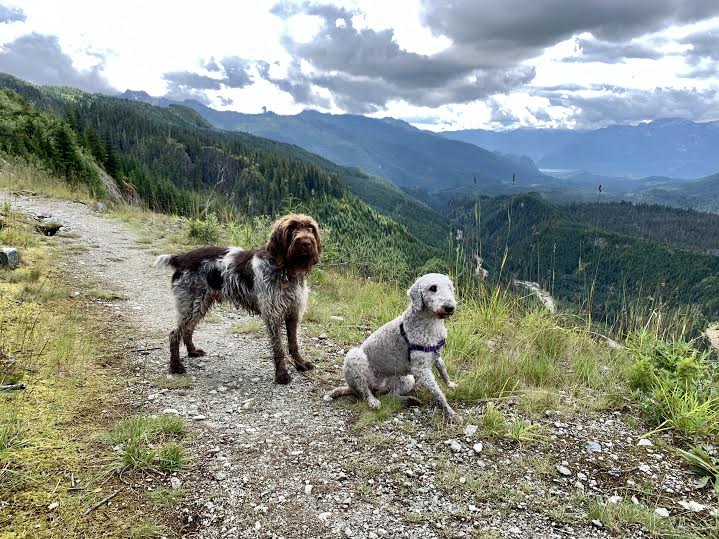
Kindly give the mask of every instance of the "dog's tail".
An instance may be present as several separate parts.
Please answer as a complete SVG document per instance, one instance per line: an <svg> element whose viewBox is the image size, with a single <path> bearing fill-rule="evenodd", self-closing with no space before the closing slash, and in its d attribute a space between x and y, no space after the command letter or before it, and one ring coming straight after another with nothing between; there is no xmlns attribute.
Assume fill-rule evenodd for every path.
<svg viewBox="0 0 719 539"><path fill-rule="evenodd" d="M328 402L338 397L352 395L353 393L352 389L348 386L342 386L337 388L336 388L329 392L324 395L323 399Z"/></svg>
<svg viewBox="0 0 719 539"><path fill-rule="evenodd" d="M174 267L174 255L162 254L157 257L154 264L154 267L159 269L164 268L170 267Z"/></svg>

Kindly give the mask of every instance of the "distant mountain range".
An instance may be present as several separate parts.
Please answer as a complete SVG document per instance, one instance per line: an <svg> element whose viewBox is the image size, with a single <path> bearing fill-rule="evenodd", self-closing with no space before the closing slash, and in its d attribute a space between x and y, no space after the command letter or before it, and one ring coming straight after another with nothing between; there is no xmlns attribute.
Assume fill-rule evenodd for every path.
<svg viewBox="0 0 719 539"><path fill-rule="evenodd" d="M686 179L708 176L719 171L719 122L696 123L689 120L668 118L635 125L615 125L595 130L539 129L523 129L501 132L478 130L450 131L441 133L446 137L479 145L490 150L525 155L533 159L541 169L566 169L591 172L599 175L633 177L661 176Z"/></svg>
<svg viewBox="0 0 719 539"><path fill-rule="evenodd" d="M355 115L333 115L308 110L296 115L258 114L244 114L231 111L218 111L191 99L181 103L194 109L216 127L232 131L243 131L282 142L294 144L342 165L359 167L367 173L389 179L398 186L432 191L473 185L473 177L479 177L486 192L495 191L504 183L511 184L512 176L516 174L526 180L540 180L544 177L530 159L488 151L475 145L449 139L434 133L418 129L405 122L391 118L378 119ZM175 103L163 98L154 98L143 92L126 92L123 97L162 106Z"/></svg>

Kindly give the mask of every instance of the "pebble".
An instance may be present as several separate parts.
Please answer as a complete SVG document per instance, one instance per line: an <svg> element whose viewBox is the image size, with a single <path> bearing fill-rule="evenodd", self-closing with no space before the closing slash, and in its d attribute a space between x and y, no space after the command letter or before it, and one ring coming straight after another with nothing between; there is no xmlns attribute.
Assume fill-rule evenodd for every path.
<svg viewBox="0 0 719 539"><path fill-rule="evenodd" d="M594 441L589 441L585 443L585 448L591 452L599 452L603 451L601 446L598 442Z"/></svg>
<svg viewBox="0 0 719 539"><path fill-rule="evenodd" d="M483 444L480 442L473 444L473 449L476 454L480 454L482 452L483 448Z"/></svg>
<svg viewBox="0 0 719 539"><path fill-rule="evenodd" d="M478 429L478 425L469 424L465 426L464 431L465 436L472 436L476 433Z"/></svg>
<svg viewBox="0 0 719 539"><path fill-rule="evenodd" d="M617 495L613 495L608 498L608 503L612 504L616 504L622 501L623 500L622 496Z"/></svg>
<svg viewBox="0 0 719 539"><path fill-rule="evenodd" d="M179 411L177 409L173 408L166 408L162 410L163 415L164 414L170 414L179 415Z"/></svg>
<svg viewBox="0 0 719 539"><path fill-rule="evenodd" d="M304 491L306 495L310 495L311 494L313 489L313 485L309 484L306 484L304 488Z"/></svg>
<svg viewBox="0 0 719 539"><path fill-rule="evenodd" d="M670 515L669 511L665 508L661 507L659 507L654 510L655 514L663 518L668 518Z"/></svg>
<svg viewBox="0 0 719 539"><path fill-rule="evenodd" d="M645 446L650 447L648 446L653 446L653 444L650 439L642 438L638 441L637 446Z"/></svg>
<svg viewBox="0 0 719 539"><path fill-rule="evenodd" d="M693 501L683 501L683 500L678 502L682 507L690 511L695 512L699 512L705 510L706 506L697 502Z"/></svg>
<svg viewBox="0 0 719 539"><path fill-rule="evenodd" d="M59 503L57 502L52 502L48 507L49 510L54 510L58 508L59 507Z"/></svg>
<svg viewBox="0 0 719 539"><path fill-rule="evenodd" d="M556 468L559 473L564 476L571 476L572 474L571 470L567 467L563 465L557 465Z"/></svg>
<svg viewBox="0 0 719 539"><path fill-rule="evenodd" d="M206 420L208 418L204 415L196 415L191 419L198 421Z"/></svg>
<svg viewBox="0 0 719 539"><path fill-rule="evenodd" d="M458 452L462 450L462 446L461 445L458 441L454 440L453 439L450 443L450 448L454 453Z"/></svg>
<svg viewBox="0 0 719 539"><path fill-rule="evenodd" d="M603 528L603 525L601 521L597 519L593 519L591 522L593 526L594 526L597 528Z"/></svg>
<svg viewBox="0 0 719 539"><path fill-rule="evenodd" d="M176 477L171 477L170 480L170 484L172 489L176 489L175 490L180 488L182 483L180 479Z"/></svg>

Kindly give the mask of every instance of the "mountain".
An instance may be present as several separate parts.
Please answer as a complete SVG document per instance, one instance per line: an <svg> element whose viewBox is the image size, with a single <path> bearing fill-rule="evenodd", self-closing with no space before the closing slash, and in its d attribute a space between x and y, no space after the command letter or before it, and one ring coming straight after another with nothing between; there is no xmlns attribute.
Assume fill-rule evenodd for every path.
<svg viewBox="0 0 719 539"><path fill-rule="evenodd" d="M537 163L546 155L554 153L575 139L586 130L558 129L540 129L522 128L517 130L497 131L473 129L440 132L439 134L444 137L469 143L494 151L509 154L526 155Z"/></svg>
<svg viewBox="0 0 719 539"><path fill-rule="evenodd" d="M543 177L531 160L508 157L465 143L448 139L434 133L418 129L405 122L390 118L378 119L355 115L334 115L307 110L297 115L257 114L244 114L231 111L219 111L192 100L182 102L195 110L216 127L228 130L241 131L295 145L342 165L358 167L371 175L385 177L402 188L419 188L431 191L472 184L473 176L481 177L485 191L495 190L515 174L527 179ZM129 97L133 99L143 98L134 91Z"/></svg>
<svg viewBox="0 0 719 539"><path fill-rule="evenodd" d="M637 208L629 204L618 204L605 208L580 206L570 209L552 205L535 192L508 197L482 197L479 201L481 220L480 231L483 265L489 272L489 279L513 276L519 279L537 282L559 300L591 309L596 320L612 323L628 320L632 311L662 307L665 313L692 310L692 316L687 319L693 330L703 331L707 322L719 318L719 257L708 253L706 239L697 238L703 228L710 233L717 230L716 216L694 212L682 213L654 208ZM476 235L475 198L466 197L453 201L448 213L452 221L462 229L469 245L480 245ZM662 225L649 217L653 211L672 219ZM630 228L636 218L653 231L637 231ZM675 229L668 238L659 239L668 225Z"/></svg>
<svg viewBox="0 0 719 539"><path fill-rule="evenodd" d="M637 194L636 199L645 202L665 205L682 208L687 208L715 213L719 213L719 173L699 179L681 182L673 181L661 181L649 188L643 190Z"/></svg>
<svg viewBox="0 0 719 539"><path fill-rule="evenodd" d="M661 176L686 179L706 176L719 170L719 122L699 123L683 119L669 118L636 125L614 125L594 130L538 129L522 129L500 132L469 130L441 133L447 137L473 143L486 148L502 152L526 155L534 159L540 168L547 171L562 170L587 171L601 175L627 177Z"/></svg>
<svg viewBox="0 0 719 539"><path fill-rule="evenodd" d="M0 75L0 152L9 159L51 170L71 183L83 183L96 193L104 192L102 176L119 191L134 198L138 197L152 209L193 216L203 216L205 206L228 219L275 214L289 210L301 210L313 213L328 232L328 257L336 264L347 264L365 272L403 278L412 275L428 261L442 256L440 249L431 246L432 242L443 246L448 222L384 181L369 179L365 190L373 196L403 205L397 210L421 225L417 233L429 239L426 243L392 218L381 214L351 192L337 172L352 174L357 182L363 177L354 171L348 171L296 147L242 133L217 130L191 108L174 104L163 108L140 102L60 87L37 87L5 74Z"/></svg>

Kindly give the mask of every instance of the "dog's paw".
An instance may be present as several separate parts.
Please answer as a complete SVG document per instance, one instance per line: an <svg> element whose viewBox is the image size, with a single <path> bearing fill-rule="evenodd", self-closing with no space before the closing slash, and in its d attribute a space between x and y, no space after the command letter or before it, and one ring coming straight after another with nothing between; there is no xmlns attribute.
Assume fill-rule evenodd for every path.
<svg viewBox="0 0 719 539"><path fill-rule="evenodd" d="M186 369L182 363L178 362L176 363L171 363L170 366L170 373L173 374L182 374L186 373Z"/></svg>
<svg viewBox="0 0 719 539"><path fill-rule="evenodd" d="M381 404L381 402L377 399L373 397L368 399L368 406L372 409L376 409L380 408Z"/></svg>
<svg viewBox="0 0 719 539"><path fill-rule="evenodd" d="M276 373L275 378L276 383L280 384L285 385L289 384L291 380L291 376L287 370L283 370L285 371L280 371Z"/></svg>
<svg viewBox="0 0 719 539"><path fill-rule="evenodd" d="M194 358L198 357L202 357L206 355L205 351L201 349L195 349L191 351L188 351L188 357Z"/></svg>
<svg viewBox="0 0 719 539"><path fill-rule="evenodd" d="M456 389L458 386L458 384L454 382L451 381L447 383L447 387L450 389Z"/></svg>
<svg viewBox="0 0 719 539"><path fill-rule="evenodd" d="M303 361L296 361L295 364L296 369L300 372L304 372L306 371L313 370L315 366L311 363L307 361L301 360Z"/></svg>

